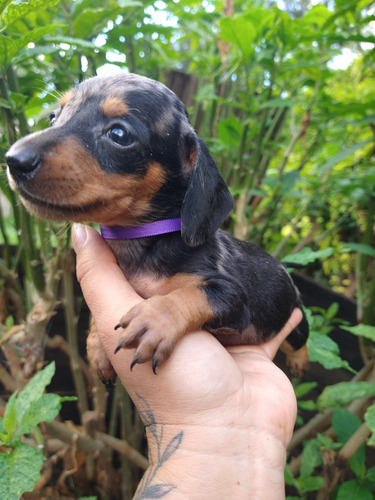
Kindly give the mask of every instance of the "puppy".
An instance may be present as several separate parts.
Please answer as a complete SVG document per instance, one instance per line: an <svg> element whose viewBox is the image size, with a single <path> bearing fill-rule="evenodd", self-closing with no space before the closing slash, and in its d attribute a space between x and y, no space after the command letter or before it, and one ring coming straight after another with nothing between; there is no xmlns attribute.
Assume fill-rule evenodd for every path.
<svg viewBox="0 0 375 500"><path fill-rule="evenodd" d="M139 294L148 300L136 306L120 319L116 327L122 329L118 348L135 348L132 366L151 360L153 371L168 358L179 339L186 333L202 327L208 330L225 345L262 344L282 329L295 307L301 307L299 294L283 266L254 244L237 240L219 228L233 207L233 201L228 189L203 141L198 138L188 120L186 109L174 93L160 83L134 74L124 74L106 78L96 77L86 80L65 94L60 100L58 109L50 116L51 127L29 135L15 143L6 155L10 186L18 192L24 205L32 214L46 219L101 223L102 234L113 251L123 272ZM305 318L289 336L285 348L294 371L299 371L307 360L305 344L308 334L308 326ZM110 380L115 374L103 351L93 323L88 340L88 357L102 380Z"/></svg>

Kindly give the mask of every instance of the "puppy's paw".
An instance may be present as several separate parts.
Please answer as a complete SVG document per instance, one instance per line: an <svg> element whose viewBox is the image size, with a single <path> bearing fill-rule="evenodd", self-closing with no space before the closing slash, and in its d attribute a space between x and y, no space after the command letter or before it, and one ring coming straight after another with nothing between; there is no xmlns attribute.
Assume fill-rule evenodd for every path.
<svg viewBox="0 0 375 500"><path fill-rule="evenodd" d="M296 351L290 351L286 353L286 362L289 370L292 376L296 377L300 377L308 368L309 362L308 354L306 344Z"/></svg>
<svg viewBox="0 0 375 500"><path fill-rule="evenodd" d="M92 320L90 331L87 340L87 353L89 361L90 366L100 379L103 383L107 383L111 381L116 377L116 373L113 368L104 350L95 326L95 324Z"/></svg>
<svg viewBox="0 0 375 500"><path fill-rule="evenodd" d="M152 369L156 374L156 368L167 360L179 338L186 332L182 318L178 318L178 314L173 306L173 302L166 296L154 296L149 299L135 306L123 317L115 328L123 328L125 331L121 336L115 352L118 352L122 348L136 348L135 354L131 364L131 368L138 363L140 364L148 361L152 361Z"/></svg>

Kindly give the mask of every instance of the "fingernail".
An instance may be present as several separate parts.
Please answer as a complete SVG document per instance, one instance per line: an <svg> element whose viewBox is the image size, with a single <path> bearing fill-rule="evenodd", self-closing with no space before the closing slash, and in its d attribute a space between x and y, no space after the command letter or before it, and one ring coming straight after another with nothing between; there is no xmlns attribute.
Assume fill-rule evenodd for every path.
<svg viewBox="0 0 375 500"><path fill-rule="evenodd" d="M84 244L86 240L87 236L86 226L82 224L76 223L74 223L72 227L72 241L75 252L78 252Z"/></svg>

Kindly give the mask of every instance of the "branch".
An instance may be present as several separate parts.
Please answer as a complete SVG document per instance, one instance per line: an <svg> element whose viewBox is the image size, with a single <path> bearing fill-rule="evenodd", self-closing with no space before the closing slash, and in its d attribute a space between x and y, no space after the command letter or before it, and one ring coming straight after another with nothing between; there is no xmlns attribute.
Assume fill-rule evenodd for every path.
<svg viewBox="0 0 375 500"><path fill-rule="evenodd" d="M350 438L341 449L339 453L338 452L338 457L348 462L349 460L355 453L361 445L366 443L367 439L371 434L371 431L365 422L359 428Z"/></svg>
<svg viewBox="0 0 375 500"><path fill-rule="evenodd" d="M77 449L89 453L103 452L107 451L109 447L118 452L143 470L146 470L148 466L148 460L140 453L129 445L127 441L118 439L103 433L97 432L95 435L95 439L84 435L76 429L72 429L61 423L56 421L46 423L45 426L49 435L59 439L65 443L70 445L74 440L76 443Z"/></svg>
<svg viewBox="0 0 375 500"><path fill-rule="evenodd" d="M63 336L57 334L52 337L48 337L46 341L47 347L51 349L59 349L67 355L67 357L71 358L71 351L70 346ZM79 365L80 369L84 375L89 385L92 386L93 384L93 375L90 369L85 361L80 357L79 360Z"/></svg>

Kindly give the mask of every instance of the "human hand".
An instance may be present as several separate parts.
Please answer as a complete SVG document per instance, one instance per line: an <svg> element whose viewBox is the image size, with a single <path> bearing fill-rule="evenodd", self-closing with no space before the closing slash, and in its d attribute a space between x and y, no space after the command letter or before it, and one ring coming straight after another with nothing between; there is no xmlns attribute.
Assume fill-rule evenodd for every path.
<svg viewBox="0 0 375 500"><path fill-rule="evenodd" d="M301 312L297 308L282 331L272 340L260 346L236 346L224 348L212 335L203 330L185 335L177 345L171 356L159 369L155 376L149 363L138 365L130 372L134 350L122 350L114 354L120 334L113 329L120 316L143 299L136 294L121 272L112 253L102 238L90 227L78 225L73 229L73 242L77 255L77 275L88 305L93 315L102 345L121 381L137 406L146 427L151 465L139 486L135 498L199 499L212 500L268 499L276 500L284 498L284 480L285 450L291 438L296 414L295 396L288 378L271 361L281 343L302 318Z"/></svg>

